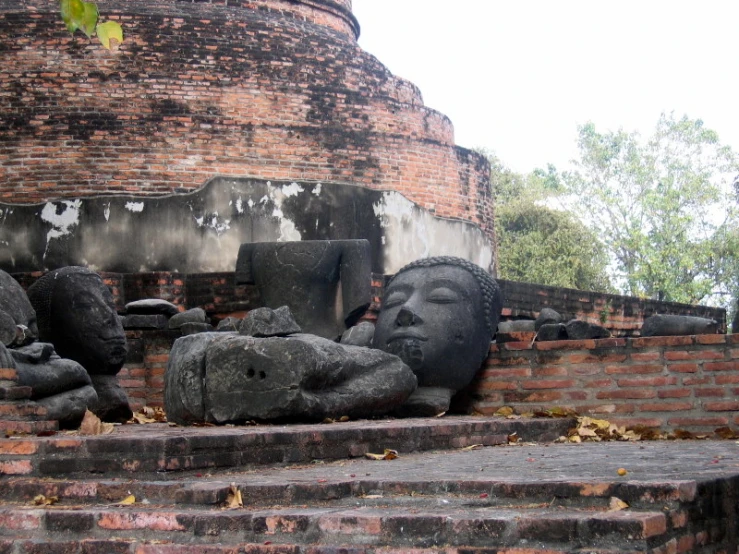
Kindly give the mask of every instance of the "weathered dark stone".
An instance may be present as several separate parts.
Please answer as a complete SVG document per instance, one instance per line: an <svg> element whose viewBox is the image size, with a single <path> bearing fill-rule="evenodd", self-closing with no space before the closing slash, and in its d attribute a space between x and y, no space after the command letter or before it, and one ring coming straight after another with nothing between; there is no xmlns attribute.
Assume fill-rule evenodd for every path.
<svg viewBox="0 0 739 554"><path fill-rule="evenodd" d="M431 387L419 387L411 395L394 413L402 417L433 417L445 413L449 409L452 397L455 391L447 388Z"/></svg>
<svg viewBox="0 0 739 554"><path fill-rule="evenodd" d="M364 321L346 330L343 334L340 340L341 344L366 347L371 347L375 329L374 323Z"/></svg>
<svg viewBox="0 0 739 554"><path fill-rule="evenodd" d="M16 348L11 351L15 360L19 362L33 364L41 364L47 362L53 357L58 357L55 352L52 344L43 342L35 342L19 348Z"/></svg>
<svg viewBox="0 0 739 554"><path fill-rule="evenodd" d="M365 417L384 414L400 405L416 387L416 379L410 369L397 357L377 350L339 344L317 336L301 334L283 338L260 338L222 335L207 346L205 358L205 420L221 423L240 420L296 418L314 420L338 416Z"/></svg>
<svg viewBox="0 0 739 554"><path fill-rule="evenodd" d="M182 335L188 335L206 332L212 332L216 329L209 323L188 322L181 325L179 329Z"/></svg>
<svg viewBox="0 0 739 554"><path fill-rule="evenodd" d="M217 323L216 331L231 332L238 332L242 319L234 317L227 317Z"/></svg>
<svg viewBox="0 0 739 554"><path fill-rule="evenodd" d="M534 341L536 334L534 324L534 320L514 320L499 323L495 337L495 341L499 343L528 341Z"/></svg>
<svg viewBox="0 0 739 554"><path fill-rule="evenodd" d="M82 387L60 393L37 400L37 404L47 409L47 413L46 417L50 420L59 420L60 426L68 428L76 428L80 423L87 409L97 404L98 400L98 396L95 389L91 385L87 385ZM114 379L114 376L102 376Z"/></svg>
<svg viewBox="0 0 739 554"><path fill-rule="evenodd" d="M534 328L538 333L540 328L544 325L549 324L553 324L564 323L564 317L553 309L544 307L540 312L539 315L535 321Z"/></svg>
<svg viewBox="0 0 739 554"><path fill-rule="evenodd" d="M331 339L339 338L345 329L355 324L368 308L371 300L371 266L369 241L364 240L324 240L314 241L248 243L240 245L236 268L236 282L240 284L256 284L264 306L273 308L288 305L302 331ZM341 305L337 311L337 294L341 283Z"/></svg>
<svg viewBox="0 0 739 554"><path fill-rule="evenodd" d="M6 346L10 346L16 342L18 328L13 318L6 311L0 311L0 342Z"/></svg>
<svg viewBox="0 0 739 554"><path fill-rule="evenodd" d="M658 314L647 318L644 322L641 329L641 336L645 337L656 336L673 336L686 335L713 334L718 332L718 324L715 320L691 316L667 315Z"/></svg>
<svg viewBox="0 0 739 554"><path fill-rule="evenodd" d="M574 319L565 324L568 340L578 340L593 339L606 338L611 336L610 332L602 326L580 320Z"/></svg>
<svg viewBox="0 0 739 554"><path fill-rule="evenodd" d="M183 425L205 421L204 398L205 356L206 349L213 341L223 337L224 332L212 332L185 336L177 339L172 346L165 375L164 392L164 402L168 420Z"/></svg>
<svg viewBox="0 0 739 554"><path fill-rule="evenodd" d="M171 317L179 313L178 307L173 303L160 299L142 299L125 304L126 314L142 314L146 315L151 314L160 314Z"/></svg>
<svg viewBox="0 0 739 554"><path fill-rule="evenodd" d="M540 327L537 333L536 340L539 341L548 341L567 340L568 336L565 324L561 323L548 323L550 324L545 324Z"/></svg>
<svg viewBox="0 0 739 554"><path fill-rule="evenodd" d="M732 333L737 334L735 333L739 333L739 303L738 301L736 308L736 310L732 324Z"/></svg>
<svg viewBox="0 0 739 554"><path fill-rule="evenodd" d="M239 334L246 336L261 337L279 337L297 333L301 333L301 328L296 322L288 306L282 306L274 310L270 308L258 308L250 311L242 321L239 328Z"/></svg>
<svg viewBox="0 0 739 554"><path fill-rule="evenodd" d="M167 316L159 314L155 315L133 314L123 316L123 320L122 324L125 329L138 329L151 330L166 329L168 325L169 320Z"/></svg>
<svg viewBox="0 0 739 554"><path fill-rule="evenodd" d="M201 308L193 308L183 312L181 312L173 316L169 320L168 325L169 329L178 329L186 323L204 323L208 320L205 311Z"/></svg>
<svg viewBox="0 0 739 554"><path fill-rule="evenodd" d="M36 281L28 290L28 297L37 314L40 339L52 343L59 356L77 361L83 365L89 374L116 375L125 361L126 351L125 334L115 309L111 292L97 273L82 267L65 267L48 273Z"/></svg>
<svg viewBox="0 0 739 554"><path fill-rule="evenodd" d="M0 313L2 317L0 321L0 326L4 329L1 340L6 346L26 344L38 339L38 332L36 314L24 290L14 278L4 271L0 270ZM27 330L20 341L16 340L16 330L12 329L12 337L10 320L16 326L21 326Z"/></svg>
<svg viewBox="0 0 739 554"><path fill-rule="evenodd" d="M108 422L124 422L130 419L133 414L129 406L128 399L125 392L119 384L115 375L91 375L92 384L97 394L97 402L91 405L89 409L94 413L102 420Z"/></svg>
<svg viewBox="0 0 739 554"><path fill-rule="evenodd" d="M531 332L535 331L535 321L533 320L522 319L522 320L503 321L498 324L497 333L501 333L505 334L525 332Z"/></svg>
<svg viewBox="0 0 739 554"><path fill-rule="evenodd" d="M452 257L439 257L419 260L402 268L388 284L377 321L373 343L374 347L398 355L417 375L420 387L437 387L459 391L470 382L488 353L491 338L497 327L502 305L502 298L496 281L479 267L465 260Z"/></svg>
<svg viewBox="0 0 739 554"><path fill-rule="evenodd" d="M91 380L83 366L72 360L59 358L56 354L51 357L40 359L36 362L31 362L28 356L17 356L16 361L16 370L18 374L18 384L22 386L30 386L32 390L32 398L37 399L55 395L78 388L91 385Z"/></svg>

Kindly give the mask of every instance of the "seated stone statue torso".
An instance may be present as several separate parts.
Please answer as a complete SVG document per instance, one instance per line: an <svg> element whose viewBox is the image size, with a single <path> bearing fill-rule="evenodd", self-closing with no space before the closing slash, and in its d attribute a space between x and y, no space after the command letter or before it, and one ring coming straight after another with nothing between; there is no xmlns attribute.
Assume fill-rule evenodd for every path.
<svg viewBox="0 0 739 554"><path fill-rule="evenodd" d="M45 418L49 420L58 420L63 427L74 427L80 422L87 408L97 402L97 395L85 370L80 364L72 360L62 358L56 353L52 344L37 341L38 334L36 314L25 292L17 282L4 271L0 271L0 335L4 337L0 345L0 366L16 370L18 386L31 388L30 399L45 409Z"/></svg>
<svg viewBox="0 0 739 554"><path fill-rule="evenodd" d="M287 305L304 332L335 340L364 314L370 303L370 254L368 240L324 240L318 241L277 242L247 243L242 245L239 252L236 271L237 283L254 283L259 290L263 306L274 309Z"/></svg>

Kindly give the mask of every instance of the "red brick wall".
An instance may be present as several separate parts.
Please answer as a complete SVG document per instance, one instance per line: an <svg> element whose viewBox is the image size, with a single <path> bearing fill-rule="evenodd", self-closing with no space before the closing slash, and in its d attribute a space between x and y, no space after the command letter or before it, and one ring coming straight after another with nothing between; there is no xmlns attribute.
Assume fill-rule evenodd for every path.
<svg viewBox="0 0 739 554"><path fill-rule="evenodd" d="M455 146L451 122L443 115L425 107L417 87L394 76L372 56L359 49L349 0L282 0L187 2L183 1L111 0L99 4L104 17L121 21L126 39L115 53L80 35L69 36L58 17L58 3L42 0L20 0L0 4L0 48L3 52L0 80L0 201L26 203L107 193L162 194L191 191L216 175L345 182L378 189L396 190L440 216L463 219L478 223L493 238L493 209L487 162L479 155Z"/></svg>
<svg viewBox="0 0 739 554"><path fill-rule="evenodd" d="M664 302L633 297L554 287L514 281L498 280L504 299L503 319L535 319L543 307L549 307L564 316L566 320L575 318L604 326L609 329L614 336L637 336L645 318L657 314L669 314L698 316L718 320L720 330L726 331L726 310L713 307Z"/></svg>
<svg viewBox="0 0 739 554"><path fill-rule="evenodd" d="M128 360L117 376L119 384L126 390L131 407L135 411L144 406L163 406L164 376L172 344L177 337L181 336L178 331L153 331L127 330L126 334L129 350Z"/></svg>
<svg viewBox="0 0 739 554"><path fill-rule="evenodd" d="M493 344L486 363L467 392L472 399L470 408L484 414L492 414L501 407L509 406L522 413L548 409L557 406L573 408L580 414L603 418L620 425L643 425L670 430L680 429L698 432L710 432L723 425L739 430L739 334L729 335L712 335L571 341Z"/></svg>

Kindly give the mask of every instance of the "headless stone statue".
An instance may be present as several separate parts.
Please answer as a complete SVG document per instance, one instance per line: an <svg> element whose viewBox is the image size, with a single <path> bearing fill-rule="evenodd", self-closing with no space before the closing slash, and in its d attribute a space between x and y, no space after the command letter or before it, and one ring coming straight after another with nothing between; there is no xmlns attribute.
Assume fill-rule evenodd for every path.
<svg viewBox="0 0 739 554"><path fill-rule="evenodd" d="M132 416L127 397L115 377L124 364L127 351L124 331L115 309L111 292L97 273L82 267L71 266L51 271L36 281L28 290L28 296L37 314L40 338L53 344L60 356L74 360L83 366L90 376L99 398L97 403L89 408L105 421L125 421Z"/></svg>
<svg viewBox="0 0 739 554"><path fill-rule="evenodd" d="M491 339L497 327L502 307L502 296L495 280L475 264L460 258L444 256L419 260L403 267L391 280L386 288L373 339L373 347L398 355L416 373L419 387L408 400L402 411L407 415L433 415L448 410L452 395L470 383L487 355Z"/></svg>
<svg viewBox="0 0 739 554"><path fill-rule="evenodd" d="M326 240L317 241L244 243L240 247L236 268L236 282L240 284L256 284L261 296L263 306L275 309L286 304L304 332L334 340L339 337L361 317L369 306L371 298L370 279L371 273L370 246L367 240Z"/></svg>
<svg viewBox="0 0 739 554"><path fill-rule="evenodd" d="M30 399L46 409L46 419L57 420L62 427L74 427L80 422L87 408L97 402L97 394L85 369L75 361L61 358L55 351L53 345L48 343L36 342L38 335L36 314L24 290L13 278L4 271L0 271L0 336L4 337L0 345L0 366L15 369L18 376L18 385L31 388Z"/></svg>

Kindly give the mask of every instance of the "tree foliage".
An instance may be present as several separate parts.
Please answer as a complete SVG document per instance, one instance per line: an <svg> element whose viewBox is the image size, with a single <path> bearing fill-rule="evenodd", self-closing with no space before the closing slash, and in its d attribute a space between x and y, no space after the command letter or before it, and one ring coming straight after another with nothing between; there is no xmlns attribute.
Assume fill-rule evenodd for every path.
<svg viewBox="0 0 739 554"><path fill-rule="evenodd" d="M720 144L717 134L706 128L701 120L662 114L652 136L643 141L638 133L614 132L599 133L591 122L580 127L578 144L580 156L573 171L562 174L562 185L569 198L570 210L582 214L592 230L601 236L614 263L619 285L628 294L686 303L708 301L729 306L729 297L739 294L739 253L737 205L732 188L732 178L739 170L739 160L731 148Z"/></svg>
<svg viewBox="0 0 739 554"><path fill-rule="evenodd" d="M607 258L603 246L595 235L571 214L548 206L560 191L555 168L549 167L547 171L537 170L526 176L515 173L507 168L493 155L486 153L491 163L491 179L496 200L496 233L498 240L498 273L500 278L554 286L611 293L612 289L606 272Z"/></svg>
<svg viewBox="0 0 739 554"><path fill-rule="evenodd" d="M88 38L96 35L103 46L108 49L111 49L111 40L115 39L119 43L123 41L123 34L121 25L113 21L100 22L98 9L95 3L82 0L60 0L60 11L62 19L70 33L74 33L78 30L82 30Z"/></svg>

